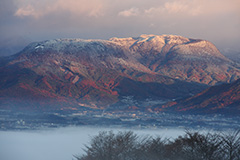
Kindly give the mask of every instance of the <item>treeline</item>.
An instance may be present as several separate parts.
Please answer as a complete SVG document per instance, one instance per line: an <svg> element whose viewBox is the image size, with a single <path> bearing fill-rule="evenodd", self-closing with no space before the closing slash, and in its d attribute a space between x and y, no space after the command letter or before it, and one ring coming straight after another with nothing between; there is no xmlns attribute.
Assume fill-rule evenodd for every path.
<svg viewBox="0 0 240 160"><path fill-rule="evenodd" d="M150 137L152 136L140 137L131 131L114 133L112 131L108 132L101 132L96 136L92 138L90 144L85 146L85 154L81 156L75 156L77 160L240 160L240 131L236 131L229 133L206 133L192 132L186 131L184 135L174 139L170 139L158 137Z"/></svg>

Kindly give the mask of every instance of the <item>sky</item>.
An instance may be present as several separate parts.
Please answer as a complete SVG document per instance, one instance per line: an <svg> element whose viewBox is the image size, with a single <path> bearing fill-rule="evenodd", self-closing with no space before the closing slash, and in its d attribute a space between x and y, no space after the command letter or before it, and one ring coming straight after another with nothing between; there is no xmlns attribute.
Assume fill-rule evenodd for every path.
<svg viewBox="0 0 240 160"><path fill-rule="evenodd" d="M226 53L231 52L240 52L240 0L0 0L0 56L4 56L13 54L24 48L28 43L33 42L59 38L105 39L113 37L135 37L144 34L154 34L158 35L167 34L180 35L185 37L209 40L216 45L219 50Z"/></svg>

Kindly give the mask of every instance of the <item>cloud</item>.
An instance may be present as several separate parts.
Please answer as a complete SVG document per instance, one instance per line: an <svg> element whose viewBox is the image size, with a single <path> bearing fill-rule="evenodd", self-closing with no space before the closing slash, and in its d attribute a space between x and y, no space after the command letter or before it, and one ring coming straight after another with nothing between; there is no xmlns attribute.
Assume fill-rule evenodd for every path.
<svg viewBox="0 0 240 160"><path fill-rule="evenodd" d="M168 2L164 4L163 10L165 10L170 13L174 13L185 12L189 9L187 4L184 4L179 1L174 1L176 2Z"/></svg>
<svg viewBox="0 0 240 160"><path fill-rule="evenodd" d="M138 8L132 7L134 8L131 8L127 10L122 11L118 13L119 16L128 17L134 16L138 16L140 14L140 10Z"/></svg>
<svg viewBox="0 0 240 160"><path fill-rule="evenodd" d="M103 16L104 14L104 8L105 2L100 0L64 0L58 0L55 6L55 10L60 10L67 11L73 14L78 15L82 15L94 17Z"/></svg>
<svg viewBox="0 0 240 160"><path fill-rule="evenodd" d="M146 15L154 16L157 15L165 15L170 16L175 15L173 16L177 15L177 16L185 14L183 15L187 16L185 18L189 17L190 16L196 16L201 14L202 12L202 6L198 4L197 6L194 2L195 1L183 0L177 0L179 1L165 2L163 5L159 6L152 7L148 9L144 9L146 10L144 11Z"/></svg>
<svg viewBox="0 0 240 160"><path fill-rule="evenodd" d="M169 13L170 14L184 14L187 16L208 16L222 14L222 13L225 14L233 12L235 12L238 10L240 10L240 1L238 0L174 0L176 1L169 2L165 2L164 5L156 8L154 9L157 10Z"/></svg>
<svg viewBox="0 0 240 160"><path fill-rule="evenodd" d="M107 39L111 37L118 37L137 36L144 33L148 34L176 34L188 37L206 39L211 41L218 46L222 47L226 46L230 49L232 45L239 50L240 33L239 29L240 25L240 0L148 0L130 0L126 1L118 0L1 0L0 11L0 41L5 40L16 35L35 41L39 41L47 39L62 38L68 37L77 38L92 38Z"/></svg>
<svg viewBox="0 0 240 160"><path fill-rule="evenodd" d="M16 11L15 15L19 17L33 16L33 17L37 18L43 15L43 13L35 11L34 7L30 5L28 5L22 8L20 8Z"/></svg>
<svg viewBox="0 0 240 160"><path fill-rule="evenodd" d="M19 3L19 6L16 12L15 11L15 16L22 17L32 17L37 18L45 16L52 14L59 13L67 12L73 15L80 16L80 15L84 16L95 17L103 16L104 14L104 2L103 4L101 0L67 0L69 1L63 0L59 0L39 1L35 1L31 0L27 2L29 3L22 3L24 2Z"/></svg>
<svg viewBox="0 0 240 160"><path fill-rule="evenodd" d="M173 0L169 1L165 0L160 0L157 2L153 0L145 0L141 1L141 3L137 0L130 0L126 3L122 3L122 1L118 0L114 1L108 0L44 0L39 1L33 0L14 0L19 3L17 3L17 9L15 15L19 17L32 17L37 18L53 14L57 14L65 12L75 16L102 17L108 14L115 15L124 17L141 16L145 15L156 16L162 15L166 16L181 15L189 16L210 15L229 12L235 12L240 10L240 0ZM134 5L136 7L131 7Z"/></svg>

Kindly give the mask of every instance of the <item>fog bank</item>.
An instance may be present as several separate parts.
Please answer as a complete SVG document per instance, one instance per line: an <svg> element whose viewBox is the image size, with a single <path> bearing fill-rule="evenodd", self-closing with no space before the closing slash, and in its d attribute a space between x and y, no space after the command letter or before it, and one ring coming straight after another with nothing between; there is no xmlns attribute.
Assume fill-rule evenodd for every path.
<svg viewBox="0 0 240 160"><path fill-rule="evenodd" d="M81 127L66 127L68 128L63 128L47 130L31 131L0 131L0 159L5 160L67 160L72 160L74 155L79 155L83 153L84 144L88 144L91 138L92 137L98 134L99 131L109 131L111 130L115 132L120 131L129 131L129 129L111 128L107 128ZM179 135L183 135L184 130L176 129L145 129L139 130L137 129L131 130L132 131L140 136L149 135L154 136L158 135L163 137L174 138L178 137Z"/></svg>

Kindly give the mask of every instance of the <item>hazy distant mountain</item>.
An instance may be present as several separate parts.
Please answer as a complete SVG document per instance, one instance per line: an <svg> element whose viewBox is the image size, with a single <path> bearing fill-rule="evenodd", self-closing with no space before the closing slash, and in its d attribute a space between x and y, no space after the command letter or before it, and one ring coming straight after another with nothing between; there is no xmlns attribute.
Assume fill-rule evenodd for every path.
<svg viewBox="0 0 240 160"><path fill-rule="evenodd" d="M155 35L144 35L134 38L113 38L108 40L59 39L29 44L24 50L13 56L1 59L0 72L0 105L3 107L12 107L19 106L28 108L41 107L41 109L78 109L82 107L95 108L105 108L110 105L117 103L125 97L130 96L137 100L143 100L148 98L161 99L173 99L187 97L206 89L207 85L213 85L217 83L228 82L232 82L240 77L240 71L235 64L220 53L212 43L204 40L197 40L185 38L180 36L166 35L159 36Z"/></svg>
<svg viewBox="0 0 240 160"><path fill-rule="evenodd" d="M240 113L240 79L238 79L238 80L229 84L224 84L211 87L196 95L192 97L182 100L174 102L168 103L168 104L164 106L165 109L167 106L173 110L178 111L187 111L191 113L218 113L231 114L231 115Z"/></svg>
<svg viewBox="0 0 240 160"><path fill-rule="evenodd" d="M237 52L235 51L236 52L232 51L234 52L229 52L224 55L230 59L235 62L240 63L240 52Z"/></svg>
<svg viewBox="0 0 240 160"><path fill-rule="evenodd" d="M21 51L30 41L31 43L30 39L19 36L14 36L7 38L6 39L3 35L3 37L1 37L0 42L0 57L3 56L7 56L15 54L17 52Z"/></svg>

